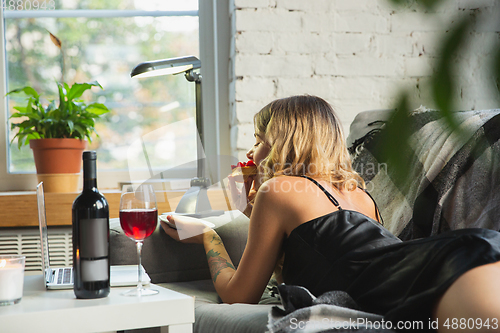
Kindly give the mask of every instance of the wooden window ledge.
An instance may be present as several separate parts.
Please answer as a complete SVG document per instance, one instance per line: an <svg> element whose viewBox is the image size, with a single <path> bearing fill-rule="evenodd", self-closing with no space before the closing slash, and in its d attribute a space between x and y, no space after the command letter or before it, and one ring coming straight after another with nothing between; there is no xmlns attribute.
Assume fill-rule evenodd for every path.
<svg viewBox="0 0 500 333"><path fill-rule="evenodd" d="M0 192L0 227L29 227L38 226L38 212L37 207L36 192L32 191L26 192ZM49 226L64 226L72 224L72 205L74 200L80 193L45 193L47 221ZM160 213L173 211L185 192L185 190L171 190L164 192L157 192L158 209ZM222 210L228 210L230 206L229 200L221 189L209 189L208 195L213 209ZM108 202L110 210L110 218L117 218L119 215L119 205L121 192L117 190L100 191L106 198Z"/></svg>

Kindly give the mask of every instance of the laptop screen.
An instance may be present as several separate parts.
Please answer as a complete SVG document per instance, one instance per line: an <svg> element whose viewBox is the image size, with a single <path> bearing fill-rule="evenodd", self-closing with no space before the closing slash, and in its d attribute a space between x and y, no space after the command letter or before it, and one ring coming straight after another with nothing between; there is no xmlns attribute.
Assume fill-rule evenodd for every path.
<svg viewBox="0 0 500 333"><path fill-rule="evenodd" d="M42 266L42 270L46 276L48 268L50 267L48 251L48 232L46 216L45 203L44 195L43 182L40 182L37 186L37 197L38 215L40 234Z"/></svg>

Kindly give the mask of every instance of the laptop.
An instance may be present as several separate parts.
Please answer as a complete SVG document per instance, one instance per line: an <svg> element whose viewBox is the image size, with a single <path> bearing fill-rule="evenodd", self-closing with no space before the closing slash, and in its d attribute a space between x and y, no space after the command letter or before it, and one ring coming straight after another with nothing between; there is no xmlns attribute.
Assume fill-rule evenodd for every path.
<svg viewBox="0 0 500 333"><path fill-rule="evenodd" d="M42 267L46 289L72 289L74 280L73 275L73 267L50 267L50 259L48 239L48 229L47 224L43 182L40 182L37 186L37 195L38 215L40 236ZM126 286L133 286L137 285L138 274L137 265L110 266L110 283L111 287ZM151 282L150 277L141 265L142 273L142 282L145 286Z"/></svg>

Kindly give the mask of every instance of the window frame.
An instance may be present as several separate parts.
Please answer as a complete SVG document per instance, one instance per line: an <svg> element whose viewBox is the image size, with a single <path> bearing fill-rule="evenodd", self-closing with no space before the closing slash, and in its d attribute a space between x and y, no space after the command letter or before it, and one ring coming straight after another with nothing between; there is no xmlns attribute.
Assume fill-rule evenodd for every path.
<svg viewBox="0 0 500 333"><path fill-rule="evenodd" d="M216 1L199 0L198 16L199 20L199 44L202 80L203 122L204 143L205 153L208 158L215 156L230 155L229 130L229 68L228 64L229 58L230 31L229 12L229 0ZM0 93L3 97L3 101L0 105L0 121L4 126L0 125L0 191L19 191L34 190L37 182L36 173L9 173L8 168L8 113L6 93L7 84L4 31L5 27L4 9L0 7L0 35L2 40L0 44ZM98 182L100 188L118 188L119 182L126 182L130 180L128 171L98 170ZM174 178L191 178L196 172L191 169L180 169L165 173L163 177ZM211 164L212 176L212 182L215 183L224 177L221 172L220 158L212 158ZM168 12L129 11L131 14L141 12L146 15L153 16L163 15ZM107 15L108 10L102 10L101 15Z"/></svg>

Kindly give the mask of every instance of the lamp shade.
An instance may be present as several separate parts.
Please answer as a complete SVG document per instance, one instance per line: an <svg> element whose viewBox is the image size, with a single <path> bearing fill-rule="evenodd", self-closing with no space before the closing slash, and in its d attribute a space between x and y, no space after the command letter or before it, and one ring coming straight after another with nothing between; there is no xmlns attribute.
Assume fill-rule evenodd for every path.
<svg viewBox="0 0 500 333"><path fill-rule="evenodd" d="M152 61L144 62L139 64L133 69L131 73L131 77L139 78L182 73L182 72L186 72L192 69L199 69L201 66L201 61L194 56L186 56L184 57L172 58Z"/></svg>

